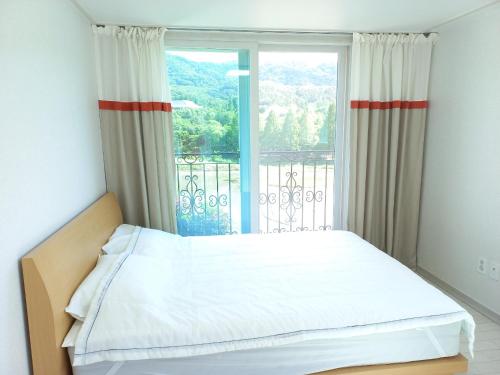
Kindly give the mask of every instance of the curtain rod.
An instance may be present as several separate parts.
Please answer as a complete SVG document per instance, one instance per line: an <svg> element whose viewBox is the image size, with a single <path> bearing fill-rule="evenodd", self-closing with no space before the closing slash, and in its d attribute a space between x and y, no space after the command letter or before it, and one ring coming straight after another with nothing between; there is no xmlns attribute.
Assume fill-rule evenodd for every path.
<svg viewBox="0 0 500 375"><path fill-rule="evenodd" d="M185 31L208 32L224 32L247 33L268 33L291 34L313 34L336 35L340 35L351 36L354 34L351 32L329 31L311 30L294 30L272 29L267 30L259 29L238 29L208 28L184 27L171 27L163 25L138 25L100 24L96 24L97 27L114 26L122 28L131 27L164 27L170 31Z"/></svg>
<svg viewBox="0 0 500 375"><path fill-rule="evenodd" d="M206 28L184 27L170 27L163 25L126 25L110 24L106 25L102 24L96 24L97 27L116 26L121 28L132 27L165 27L168 31L205 32L249 33L266 34L264 33L306 35L312 34L321 35L327 35L352 36L353 32L330 31L312 30L294 30L272 29L267 30L259 29L242 29ZM400 32L392 31L386 32L382 31L376 32L369 32L359 31L363 34L422 34L427 37L431 34L439 34L436 32Z"/></svg>
<svg viewBox="0 0 500 375"><path fill-rule="evenodd" d="M170 27L169 30L174 31L195 31L218 32L224 32L247 33L265 33L288 34L313 34L336 35L342 35L351 36L354 34L351 32L329 31L313 30L294 30L272 29L267 30L257 29L227 29L205 28L199 28L177 27Z"/></svg>

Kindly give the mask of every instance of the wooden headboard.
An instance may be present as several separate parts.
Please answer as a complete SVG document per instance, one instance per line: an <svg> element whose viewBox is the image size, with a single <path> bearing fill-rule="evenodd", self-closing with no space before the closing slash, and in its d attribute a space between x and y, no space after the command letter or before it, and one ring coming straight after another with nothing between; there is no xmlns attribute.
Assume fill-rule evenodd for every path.
<svg viewBox="0 0 500 375"><path fill-rule="evenodd" d="M122 223L122 214L116 196L112 193L107 193L93 204L21 259L28 319L33 371L35 375L71 375L72 371L67 352L61 346L63 339L73 323L73 318L63 311L77 287L94 267L101 249L117 226Z"/></svg>

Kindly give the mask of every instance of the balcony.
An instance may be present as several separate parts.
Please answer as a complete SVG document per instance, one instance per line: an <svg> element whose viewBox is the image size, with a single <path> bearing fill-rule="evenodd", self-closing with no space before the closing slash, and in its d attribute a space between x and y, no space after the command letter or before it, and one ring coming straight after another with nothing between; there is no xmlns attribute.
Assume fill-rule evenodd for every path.
<svg viewBox="0 0 500 375"><path fill-rule="evenodd" d="M259 232L264 233L298 231L333 230L333 211L334 155L333 151L274 151L260 153L259 162L259 190L258 194L259 212ZM176 154L177 190L177 217L179 233L183 235L209 235L241 233L240 165L238 153L216 153L212 154Z"/></svg>

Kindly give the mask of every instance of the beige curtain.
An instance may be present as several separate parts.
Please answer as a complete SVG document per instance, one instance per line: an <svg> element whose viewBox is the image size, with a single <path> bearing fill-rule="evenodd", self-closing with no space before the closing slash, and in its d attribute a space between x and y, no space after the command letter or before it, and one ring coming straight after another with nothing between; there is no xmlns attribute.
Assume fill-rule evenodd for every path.
<svg viewBox="0 0 500 375"><path fill-rule="evenodd" d="M94 27L99 91L99 105L107 190L117 193L124 215L124 222L176 233L176 208L175 169L172 120L166 72L165 51L163 39L165 30L161 28L113 27Z"/></svg>
<svg viewBox="0 0 500 375"><path fill-rule="evenodd" d="M435 35L425 36L420 34L400 35L354 34L352 54L349 183L348 228L413 269L416 265L416 254L423 152L426 122L428 84L432 46L435 40Z"/></svg>

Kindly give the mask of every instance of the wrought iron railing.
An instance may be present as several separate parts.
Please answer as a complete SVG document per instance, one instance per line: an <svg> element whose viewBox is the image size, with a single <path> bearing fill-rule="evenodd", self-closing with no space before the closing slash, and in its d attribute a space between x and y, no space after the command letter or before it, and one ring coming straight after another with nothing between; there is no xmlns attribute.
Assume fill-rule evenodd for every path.
<svg viewBox="0 0 500 375"><path fill-rule="evenodd" d="M332 151L274 152L261 152L259 170L260 175L259 198L259 213L260 231L264 233L275 232L315 230L328 230L333 228L333 169L334 155ZM239 178L240 170L239 153L216 153L212 154L176 154L177 190L177 217L179 233L183 235L203 235L239 233L241 229L241 203Z"/></svg>
<svg viewBox="0 0 500 375"><path fill-rule="evenodd" d="M319 151L270 152L260 152L260 192L259 196L260 212L260 232L277 232L327 230L333 229L333 215L334 151Z"/></svg>
<svg viewBox="0 0 500 375"><path fill-rule="evenodd" d="M176 154L177 187L177 221L179 233L183 235L203 235L230 234L239 232L240 212L239 208L240 204L234 205L234 200L238 200L239 194L239 153L218 153L216 154Z"/></svg>

